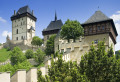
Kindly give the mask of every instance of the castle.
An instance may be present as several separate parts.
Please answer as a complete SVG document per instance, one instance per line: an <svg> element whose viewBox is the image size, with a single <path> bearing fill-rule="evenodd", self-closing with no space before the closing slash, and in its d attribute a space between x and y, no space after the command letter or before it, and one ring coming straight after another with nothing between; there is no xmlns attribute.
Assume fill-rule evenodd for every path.
<svg viewBox="0 0 120 82"><path fill-rule="evenodd" d="M94 42L93 46L97 46L97 43L104 40L106 50L108 50L112 45L114 53L115 51L116 38L118 35L116 28L112 19L108 17L100 11L96 11L87 21L82 24L81 24L84 29L84 36L80 37L74 42L71 38L69 43L67 40L65 40L61 39L60 36L61 27L63 26L62 20L58 20L57 17L56 12L54 21L51 21L47 28L42 31L42 33L44 37L44 48L46 45L47 41L51 35L56 34L56 36L54 45L54 49L55 53L57 51L63 52L63 60L68 61L76 61L79 63L81 59L81 56L88 52L90 48L92 42ZM14 15L11 16L12 26L12 40L10 40L9 36L7 36L7 40L5 44L4 43L4 47L8 47L8 46L12 48L16 46L18 46L24 50L25 49L31 48L31 43L32 39L35 35L35 23L37 19L34 15L33 10L32 12L28 6L27 6L20 8L17 12L15 11L14 10ZM27 82L32 82L31 78L31 77L35 79L33 82L36 82L37 76L35 72L36 72L36 68L33 72L34 73L33 75L31 69L26 75L26 71L23 70L21 71L16 72L15 76L12 77L11 80L14 80L14 78L16 82L20 82L19 81L17 78L21 79L21 77L25 80L22 82L26 82L26 77L30 77ZM45 62L45 66L41 68L40 68L42 72L42 75L46 75L48 72L48 65L51 65L51 60L49 57ZM10 72L5 74L8 78L9 77L7 82L10 82ZM57 60L57 56L54 60L55 61ZM35 75L35 78L31 76ZM18 74L22 74L20 75L18 77ZM1 75L0 77L5 77ZM7 79L2 79L5 80ZM31 81L29 81L30 79Z"/></svg>
<svg viewBox="0 0 120 82"><path fill-rule="evenodd" d="M61 18L60 20L57 19L57 15L55 12L55 19L52 21L50 23L47 27L47 28L42 31L42 35L44 36L44 45L43 47L45 48L47 41L51 35L56 34L56 36L54 44L54 50L55 52L59 51L64 53L64 55L67 54L72 54L69 56L71 56L70 60L74 61L76 60L80 60L81 56L82 55L89 51L91 43L94 42L95 47L99 41L105 41L106 50L108 50L111 45L113 48L114 53L115 51L116 38L118 35L116 28L114 24L113 19L112 19L108 17L99 10L95 12L87 21L82 24L81 24L84 29L84 36L82 37L78 37L80 38L75 41L77 42L75 42L71 39L69 43L67 40L60 39L60 34L61 28L63 25ZM31 48L31 43L32 39L35 35L35 23L37 19L34 15L33 10L31 11L29 7L30 6L25 6L21 8L17 12L15 11L14 10L14 15L11 16L12 26L12 41L8 36L7 39L5 46L9 46L13 48L14 46L18 46L24 50L25 49Z"/></svg>

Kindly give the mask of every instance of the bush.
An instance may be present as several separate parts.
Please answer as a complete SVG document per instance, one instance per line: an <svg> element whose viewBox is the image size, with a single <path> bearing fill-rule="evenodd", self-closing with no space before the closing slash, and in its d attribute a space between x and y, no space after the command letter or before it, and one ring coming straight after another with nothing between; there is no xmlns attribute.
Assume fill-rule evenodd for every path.
<svg viewBox="0 0 120 82"><path fill-rule="evenodd" d="M10 64L6 64L6 65L0 67L0 72L5 72L10 71L12 76L18 69L26 69L27 72L32 66L28 61L23 61L25 62L19 63L15 65L14 66Z"/></svg>
<svg viewBox="0 0 120 82"><path fill-rule="evenodd" d="M45 54L40 48L36 51L35 56L35 61L39 63L40 65L42 63L44 59Z"/></svg>
<svg viewBox="0 0 120 82"><path fill-rule="evenodd" d="M17 64L19 61L20 63L26 60L26 58L23 54L20 48L18 47L14 47L14 48L10 54L11 58L10 59L12 64Z"/></svg>
<svg viewBox="0 0 120 82"><path fill-rule="evenodd" d="M34 53L33 50L29 49L25 52L25 55L28 60L29 59L34 57Z"/></svg>

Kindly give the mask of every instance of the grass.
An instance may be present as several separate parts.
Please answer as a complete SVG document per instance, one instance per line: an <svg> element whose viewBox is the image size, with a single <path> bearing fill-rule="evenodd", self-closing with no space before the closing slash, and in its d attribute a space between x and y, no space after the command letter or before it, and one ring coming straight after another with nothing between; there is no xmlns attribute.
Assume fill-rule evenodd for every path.
<svg viewBox="0 0 120 82"><path fill-rule="evenodd" d="M7 49L3 48L4 49L0 49L0 62L4 62L11 57L9 56L11 55L9 55L11 51L7 51Z"/></svg>

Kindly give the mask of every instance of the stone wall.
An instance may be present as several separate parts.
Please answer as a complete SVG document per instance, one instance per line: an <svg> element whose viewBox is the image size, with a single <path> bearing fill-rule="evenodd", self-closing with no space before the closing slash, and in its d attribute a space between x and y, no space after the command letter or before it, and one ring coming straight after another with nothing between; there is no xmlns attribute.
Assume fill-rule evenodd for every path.
<svg viewBox="0 0 120 82"><path fill-rule="evenodd" d="M26 82L37 82L37 68L31 68L27 73L26 78Z"/></svg>
<svg viewBox="0 0 120 82"><path fill-rule="evenodd" d="M11 82L26 82L26 70L21 69L23 70L18 70L11 78Z"/></svg>
<svg viewBox="0 0 120 82"><path fill-rule="evenodd" d="M37 68L31 68L27 73L26 70L22 69L20 69L13 75L12 75L11 79L10 76L10 72L3 72L5 73L0 72L0 82L37 82Z"/></svg>
<svg viewBox="0 0 120 82"><path fill-rule="evenodd" d="M10 82L10 72L3 72L5 73L1 72L0 73L0 82Z"/></svg>

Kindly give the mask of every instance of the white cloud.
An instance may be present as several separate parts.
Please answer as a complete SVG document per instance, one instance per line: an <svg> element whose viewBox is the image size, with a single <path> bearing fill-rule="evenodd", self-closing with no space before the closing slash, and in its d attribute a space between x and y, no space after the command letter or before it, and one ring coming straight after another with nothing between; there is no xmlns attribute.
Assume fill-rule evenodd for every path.
<svg viewBox="0 0 120 82"><path fill-rule="evenodd" d="M120 23L115 23L116 28L119 35L120 35Z"/></svg>
<svg viewBox="0 0 120 82"><path fill-rule="evenodd" d="M2 36L7 37L8 34L10 38L12 36L12 32L4 31L3 30Z"/></svg>
<svg viewBox="0 0 120 82"><path fill-rule="evenodd" d="M7 21L1 17L0 16L0 21L5 23Z"/></svg>
<svg viewBox="0 0 120 82"><path fill-rule="evenodd" d="M118 43L115 45L115 51L120 50L120 42L116 42Z"/></svg>

